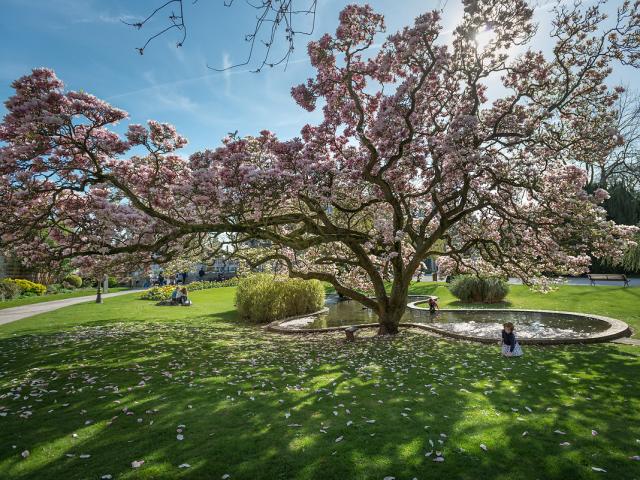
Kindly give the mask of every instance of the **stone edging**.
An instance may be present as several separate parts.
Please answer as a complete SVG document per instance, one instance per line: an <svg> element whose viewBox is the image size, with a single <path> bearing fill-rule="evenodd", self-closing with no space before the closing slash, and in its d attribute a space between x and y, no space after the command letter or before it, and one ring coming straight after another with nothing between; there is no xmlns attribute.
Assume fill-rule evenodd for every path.
<svg viewBox="0 0 640 480"><path fill-rule="evenodd" d="M587 337L575 338L558 337L525 339L518 339L519 343L531 345L577 344L582 343L599 343L631 335L630 327L624 322L610 317L574 312L546 310L520 309L443 309L440 311L465 312L473 312L477 311L490 312L511 312L516 313L520 312L529 313L550 313L578 317L591 318L603 321L609 324L609 328L602 332L597 332L592 334ZM438 328L428 324L418 324L412 323L411 326L437 333L444 336L460 339L483 343L497 343L499 339L494 339L457 333ZM424 311L430 310L428 308L418 307L416 303L424 303L424 301L416 301L408 304L409 309Z"/></svg>
<svg viewBox="0 0 640 480"><path fill-rule="evenodd" d="M320 310L311 313L295 316L273 321L263 327L265 329L272 332L290 334L315 333L338 330L341 330L345 327L334 327L323 329L287 329L283 327L280 327L281 324L287 322L301 318L315 316L328 312L329 308L325 307Z"/></svg>
<svg viewBox="0 0 640 480"><path fill-rule="evenodd" d="M589 315L573 312L542 310L514 309L443 309L440 311L467 312L483 311L494 312L520 312L551 313L592 318L606 322L611 326L606 331L593 334L588 337L576 338L568 338L558 337L518 340L522 345L547 345L568 344L599 343L631 335L631 330L626 323L613 318L596 315ZM263 327L268 331L281 334L295 335L314 334L342 331L349 327L366 328L378 328L378 324L372 323L322 328L305 329L299 328L285 328L280 325L295 319L318 315L327 312L326 307L319 311L275 321ZM488 344L499 344L499 339L466 335L445 330L422 323L403 323L398 326L414 328L427 331L451 338ZM418 310L429 310L415 305L418 303L423 303L425 300L408 303L408 308Z"/></svg>

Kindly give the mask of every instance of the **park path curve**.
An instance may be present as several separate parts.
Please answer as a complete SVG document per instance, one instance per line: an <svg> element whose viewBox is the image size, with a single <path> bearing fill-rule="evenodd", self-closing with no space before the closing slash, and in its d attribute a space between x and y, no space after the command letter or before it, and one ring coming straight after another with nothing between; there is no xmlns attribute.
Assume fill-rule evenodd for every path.
<svg viewBox="0 0 640 480"><path fill-rule="evenodd" d="M95 301L95 295L86 296L56 300L34 304L0 309L0 325L6 324L42 313L48 312L72 305L88 302ZM132 293L136 290L125 290L125 291L103 294L104 299Z"/></svg>

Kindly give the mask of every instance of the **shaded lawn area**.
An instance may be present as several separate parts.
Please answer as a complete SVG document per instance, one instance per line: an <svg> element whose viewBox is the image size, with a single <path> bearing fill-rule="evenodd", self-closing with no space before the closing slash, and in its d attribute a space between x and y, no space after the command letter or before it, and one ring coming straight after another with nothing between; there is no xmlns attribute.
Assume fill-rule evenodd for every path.
<svg viewBox="0 0 640 480"><path fill-rule="evenodd" d="M40 296L35 296L13 299L4 301L0 301L0 309L4 309L9 308L46 302L71 298L75 298L85 296L91 296L96 294L96 288L89 288L87 289L81 289L70 292L56 294L52 294ZM123 287L109 288L110 293L126 290L129 288Z"/></svg>
<svg viewBox="0 0 640 480"><path fill-rule="evenodd" d="M371 478L544 479L639 478L640 463L628 457L640 454L640 378L640 348L611 344L583 346L527 347L523 359L500 358L497 347L456 342L405 330L395 339L366 339L345 345L340 334L301 338L279 336L236 322L232 287L193 292L194 307L159 307L130 295L105 300L104 305L88 304L77 305L0 327L0 479L84 479L112 475L113 479L164 478L241 479L367 479ZM511 302L526 301L514 287ZM139 469L131 469L131 461L145 461ZM437 291L444 305L448 301L440 287ZM628 320L635 310L616 317ZM445 462L432 461L439 451ZM25 460L19 454L26 449L31 453ZM592 467L607 469L607 474L594 471ZM555 309L571 309L560 302Z"/></svg>

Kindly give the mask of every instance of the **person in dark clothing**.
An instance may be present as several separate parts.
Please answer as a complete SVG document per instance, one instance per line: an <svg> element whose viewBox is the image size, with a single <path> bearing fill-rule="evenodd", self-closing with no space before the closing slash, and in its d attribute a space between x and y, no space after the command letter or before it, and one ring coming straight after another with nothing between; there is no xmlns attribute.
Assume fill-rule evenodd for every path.
<svg viewBox="0 0 640 480"><path fill-rule="evenodd" d="M198 272L199 278L201 282L206 273L204 267L201 267L199 271Z"/></svg>
<svg viewBox="0 0 640 480"><path fill-rule="evenodd" d="M188 276L188 272L182 272L182 283L185 284L186 284Z"/></svg>
<svg viewBox="0 0 640 480"><path fill-rule="evenodd" d="M162 272L160 272L158 276L157 282L160 286L164 285L164 282L165 280Z"/></svg>
<svg viewBox="0 0 640 480"><path fill-rule="evenodd" d="M521 356L523 353L521 348L518 342L514 332L514 326L512 322L508 322L503 325L502 336L502 354L506 356Z"/></svg>
<svg viewBox="0 0 640 480"><path fill-rule="evenodd" d="M433 297L430 297L428 301L429 309L431 314L435 314L437 309L438 310L439 310L439 306L437 302L437 298Z"/></svg>

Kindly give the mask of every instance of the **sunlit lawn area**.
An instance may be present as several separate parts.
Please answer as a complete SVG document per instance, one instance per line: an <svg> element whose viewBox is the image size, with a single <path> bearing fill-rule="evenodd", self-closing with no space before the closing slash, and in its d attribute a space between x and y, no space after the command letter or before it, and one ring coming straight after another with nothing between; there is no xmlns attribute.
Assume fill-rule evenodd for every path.
<svg viewBox="0 0 640 480"><path fill-rule="evenodd" d="M342 335L298 338L278 336L236 321L232 287L193 292L194 307L159 307L130 295L105 300L104 305L81 304L0 327L0 479L23 479L148 478L257 479L381 479L386 478L511 479L640 478L640 462L628 458L640 454L640 347L613 344L526 348L523 359L503 359L497 347L456 342L405 330L394 340L364 338L354 344L343 343ZM566 287L546 296L531 293L524 287L512 287L507 306L593 312L625 320L636 329L640 326L640 288L598 287ZM436 293L444 307L455 303L445 287L419 283L414 293ZM132 462L145 460L141 467L132 469ZM444 462L433 461L439 451Z"/></svg>

